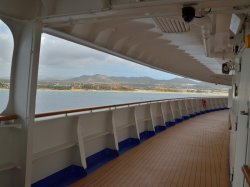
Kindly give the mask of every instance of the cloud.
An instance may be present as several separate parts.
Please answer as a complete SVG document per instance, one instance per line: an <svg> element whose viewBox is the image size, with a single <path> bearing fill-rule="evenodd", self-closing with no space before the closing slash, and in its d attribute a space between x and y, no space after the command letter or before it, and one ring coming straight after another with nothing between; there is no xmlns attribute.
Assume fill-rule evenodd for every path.
<svg viewBox="0 0 250 187"><path fill-rule="evenodd" d="M118 57L113 56L100 51L95 50L69 41L49 35L44 33L42 34L40 55L39 70L38 76L40 80L45 79L65 79L79 76L84 75L89 75L100 74L114 76L125 76L129 77L142 76L149 76L154 78L163 79L167 79L172 78L177 76L172 75L143 66ZM4 23L0 21L0 77L5 77L9 78L13 48L13 40L11 32L8 28Z"/></svg>
<svg viewBox="0 0 250 187"><path fill-rule="evenodd" d="M75 77L83 75L89 75L100 74L114 76L124 76L128 77L143 76L148 76L160 79L168 79L176 76L167 74L167 73L155 70L151 68L143 66L115 56L80 45L75 43L46 34L43 34L42 37L40 57L39 79L65 79L71 77Z"/></svg>
<svg viewBox="0 0 250 187"><path fill-rule="evenodd" d="M11 77L10 76L10 71L12 58L14 43L13 39L12 34L8 27L5 23L0 20L0 77L7 78Z"/></svg>
<svg viewBox="0 0 250 187"><path fill-rule="evenodd" d="M46 34L43 34L42 36L41 49L41 62L42 64L55 65L59 65L60 63L67 64L74 61L88 59L93 58L100 61L108 57L107 56L106 54L105 54L81 45L62 39ZM82 63L87 63L84 61L82 61Z"/></svg>

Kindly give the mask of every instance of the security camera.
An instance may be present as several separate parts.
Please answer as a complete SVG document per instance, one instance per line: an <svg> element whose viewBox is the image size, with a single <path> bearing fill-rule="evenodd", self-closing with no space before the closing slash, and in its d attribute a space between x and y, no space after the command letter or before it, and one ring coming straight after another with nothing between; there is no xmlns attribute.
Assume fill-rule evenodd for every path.
<svg viewBox="0 0 250 187"><path fill-rule="evenodd" d="M190 6L185 6L187 7L183 7L182 10L182 17L184 20L184 21L188 23L192 21L195 16L195 9L194 8Z"/></svg>
<svg viewBox="0 0 250 187"><path fill-rule="evenodd" d="M230 69L227 62L225 63L223 63L222 66L222 73L225 74L229 74L230 70Z"/></svg>
<svg viewBox="0 0 250 187"><path fill-rule="evenodd" d="M230 71L235 69L233 62L229 61L230 62L226 62L222 64L222 73L225 74L229 74Z"/></svg>

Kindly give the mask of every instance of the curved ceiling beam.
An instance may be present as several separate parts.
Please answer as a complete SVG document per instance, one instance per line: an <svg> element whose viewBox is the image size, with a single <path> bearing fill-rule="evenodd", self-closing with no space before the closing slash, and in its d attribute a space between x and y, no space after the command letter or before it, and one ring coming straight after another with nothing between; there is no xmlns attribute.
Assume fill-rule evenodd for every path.
<svg viewBox="0 0 250 187"><path fill-rule="evenodd" d="M145 46L143 48L143 53L142 51L138 57L137 55L137 59L143 61L147 63L151 63L149 61L145 61L150 53L151 52L155 55L153 56L157 56L162 60L158 61L159 65L158 63L158 68L161 63L161 67L166 70L166 69L171 70L176 73L182 75L187 76L187 78L192 71L194 76L196 74L203 75L198 72L196 72L193 70L202 69L198 71L200 71L203 73L209 74L210 77L212 74L209 69L204 66L187 54L183 53L178 49L174 46L172 46L166 43L159 39L158 39L151 42L149 43L152 45L146 45L146 43L141 43L141 46ZM163 54L162 50L166 50L168 52L164 53ZM157 44L157 48L153 47ZM190 64L187 67L186 66L186 64ZM176 71L176 68L180 70ZM185 62L183 61L185 58ZM137 47L140 48L140 46ZM179 73L177 72L180 71Z"/></svg>
<svg viewBox="0 0 250 187"><path fill-rule="evenodd" d="M121 25L115 29L112 35L111 37L110 35L109 41L106 46L107 46L108 49L113 49L116 45L117 41L119 43L120 39L121 40L124 42L126 42L130 40L131 36L139 34L145 32L145 31L150 29L154 27L153 25L147 24L141 23L143 24L139 24L133 21L131 21L131 22L124 25ZM123 44L122 46L120 42L120 46L119 51L123 51ZM130 29L133 28L135 29ZM125 38L127 39L124 39Z"/></svg>
<svg viewBox="0 0 250 187"><path fill-rule="evenodd" d="M113 35L114 31L114 28L107 28L109 29L104 29L106 30L102 31L95 36L94 43L101 46L106 46L107 43L110 42L109 38Z"/></svg>
<svg viewBox="0 0 250 187"><path fill-rule="evenodd" d="M138 46L146 44L144 45L150 45L150 43L161 36L162 34L154 32L152 32L149 30L148 30L141 33L137 33L131 36L127 43L124 43L124 47L123 47L125 54L130 55L128 56L133 56L133 55L138 47ZM164 41L167 42L169 41Z"/></svg>
<svg viewBox="0 0 250 187"><path fill-rule="evenodd" d="M159 32L151 31L155 28L155 24L152 21L152 19L149 20L152 22L141 22L137 20L133 21L134 26L139 27L140 29L139 31L137 28L136 32L133 32L133 34L129 34L129 36L127 33L121 38L115 41L117 42L113 44L112 50L119 51L123 51L123 53L129 55L129 56L133 56L133 51L135 51L136 47L139 43L143 41L147 41L149 42L154 39L159 37L163 34ZM150 25L150 27L143 29L142 28L142 24L145 25ZM134 28L133 27L127 27L131 30L130 28ZM112 46L108 47L111 48L111 47Z"/></svg>
<svg viewBox="0 0 250 187"><path fill-rule="evenodd" d="M106 32L106 30L110 30L111 29L115 30L115 28L121 26L119 25L123 25L131 21L125 21L121 22L117 20L115 21L107 21L99 23L93 23L91 31L90 31L88 36L84 37L85 38L90 41L95 41L99 34L103 32ZM81 24L83 25L83 30L85 24Z"/></svg>

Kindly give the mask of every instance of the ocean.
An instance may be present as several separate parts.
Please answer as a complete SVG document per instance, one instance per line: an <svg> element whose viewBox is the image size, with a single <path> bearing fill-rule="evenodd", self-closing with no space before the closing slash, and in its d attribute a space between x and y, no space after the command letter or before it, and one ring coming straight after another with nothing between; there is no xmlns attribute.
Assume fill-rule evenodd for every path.
<svg viewBox="0 0 250 187"><path fill-rule="evenodd" d="M172 98L195 97L199 97L210 96L205 94L197 94L175 93L155 93L121 92L110 92L104 91L106 92L96 91L60 91L42 90L38 90L37 94L36 103L36 113L39 113L56 111L72 109L88 107L100 106L118 104L133 102L145 101L150 100L167 99ZM7 104L8 100L8 90L0 90L0 111L3 111Z"/></svg>

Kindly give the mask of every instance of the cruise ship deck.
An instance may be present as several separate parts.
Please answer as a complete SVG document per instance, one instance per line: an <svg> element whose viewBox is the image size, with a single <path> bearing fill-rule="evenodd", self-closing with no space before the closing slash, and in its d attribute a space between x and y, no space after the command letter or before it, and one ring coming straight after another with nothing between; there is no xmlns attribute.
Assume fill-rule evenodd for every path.
<svg viewBox="0 0 250 187"><path fill-rule="evenodd" d="M218 186L225 187L229 187L229 135L228 110L222 110L201 115L182 122L175 125L147 140L141 144L118 157L84 178L72 185L72 187L93 186L180 186L189 186L194 187L209 186L214 187Z"/></svg>
<svg viewBox="0 0 250 187"><path fill-rule="evenodd" d="M6 70L1 64L5 63L9 70L8 78L4 86L9 88L6 106L0 113L0 187L31 187L100 186L184 186L214 187L219 186L245 187L250 186L250 71L250 0L201 0L197 1L185 0L60 0L0 0L0 20L7 26L1 32L9 31L11 43L1 47L0 68L4 73L4 82ZM106 106L94 104L87 108L69 106L64 110L46 111L42 113L36 113L37 88L39 88L39 71L47 65L48 60L55 69L50 73L57 79L69 72L70 77L81 75L70 70L61 71L63 60L70 68L73 64L80 71L85 70L91 75L90 69L85 66L85 56L95 69L99 69L99 62L113 62L109 58L105 59L98 55L98 62L95 66L92 53L88 55L79 50L80 55L72 53L79 49L73 46L61 51L63 45L55 44L55 50L51 50L51 44L43 45L43 35L47 35L106 53L151 68L199 81L229 86L228 97L200 95L200 97L168 98L157 100L133 101L133 103L110 103ZM120 76L119 72L105 65L103 69L113 72ZM5 52L11 45L10 56L5 58ZM47 49L48 55L43 55L42 46ZM184 83L183 87L189 93L196 91L186 88ZM56 101L65 102L57 96ZM158 89L165 90L165 84ZM47 99L46 104L54 105ZM199 89L203 90L205 83ZM1 39L5 41L5 36ZM51 60L54 56L56 60Z"/></svg>

